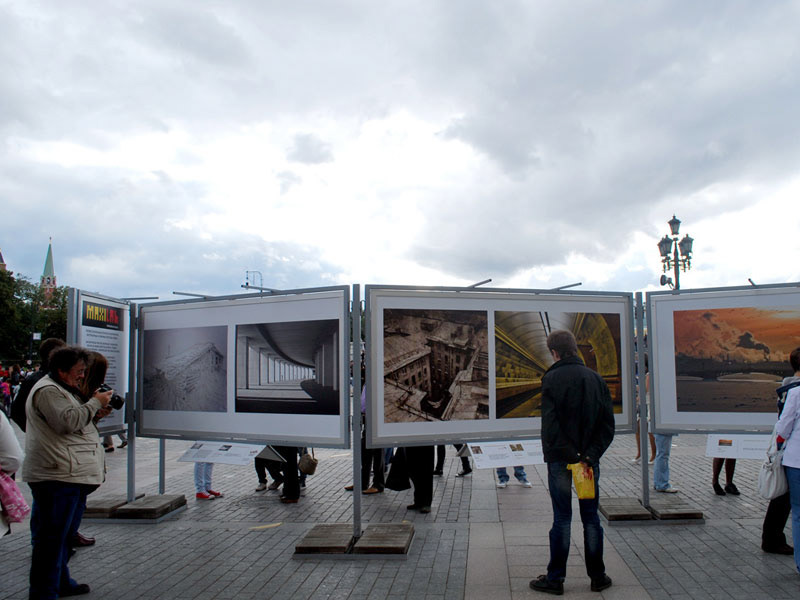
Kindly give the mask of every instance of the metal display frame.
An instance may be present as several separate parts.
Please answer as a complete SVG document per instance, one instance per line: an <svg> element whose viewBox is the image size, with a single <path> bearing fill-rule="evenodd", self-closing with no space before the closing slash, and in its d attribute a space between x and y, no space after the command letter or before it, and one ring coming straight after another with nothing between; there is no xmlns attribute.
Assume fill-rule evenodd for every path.
<svg viewBox="0 0 800 600"><path fill-rule="evenodd" d="M763 300L768 297L787 297L791 294L800 294L800 283L793 283L707 288L651 292L646 293L646 307L648 330L648 346L651 377L651 397L650 432L661 434L692 433L703 434L762 434L771 432L776 419L775 409L762 413L746 412L677 412L676 378L674 356L674 322L672 315L677 309L669 305L681 306L680 310L693 310L753 307L753 303L745 304L740 299L757 297ZM694 422L685 417L681 423L676 420L683 414L698 415ZM796 298L794 305L799 305ZM779 304L771 304L777 308ZM787 307L793 304L785 303Z"/></svg>
<svg viewBox="0 0 800 600"><path fill-rule="evenodd" d="M633 431L635 419L634 318L634 301L632 293L517 289L513 288L494 288L376 285L367 285L365 289L366 317L366 372L368 393L367 426L367 446L373 448L392 446L410 446L465 442L534 439L540 437L541 417L506 419L477 419L473 421L438 421L440 427L428 427L429 432L385 433L386 423L378 422L383 413L378 407L383 398L383 365L375 362L382 357L383 345L382 313L379 317L374 312L386 308L415 308L412 302L389 302L397 306L387 306L378 298L434 300L424 308L435 310L482 310L487 312L489 363L489 405L495 402L494 377L494 356L493 312L499 310L526 311L525 303L532 303L531 311L541 311L549 303L558 305L559 312L565 312L563 302L573 303L575 312L614 312L620 314L622 413L614 413L617 433L629 433ZM599 309L603 305L616 305L613 311ZM586 310L593 305L597 304L598 310ZM427 427L429 422L421 424Z"/></svg>
<svg viewBox="0 0 800 600"><path fill-rule="evenodd" d="M350 430L348 424L350 405L349 376L348 367L350 323L350 286L326 286L328 287L309 288L264 292L150 303L138 307L137 319L138 333L136 392L136 419L138 436L165 439L228 441L261 444L339 448L350 448ZM298 427L278 434L261 434L255 431L233 433L224 431L201 431L189 429L144 426L143 390L144 338L148 313L170 307L180 310L189 310L202 308L215 310L230 307L238 310L243 306L257 304L262 300L264 306L277 301L286 302L293 296L311 297L318 294L321 300L326 293L330 298L341 294L341 304L338 312L339 324L338 349L339 355L338 376L340 384L339 395L338 434L335 438L303 434L302 422L298 422ZM301 420L306 415L289 413ZM266 417L274 413L263 413Z"/></svg>

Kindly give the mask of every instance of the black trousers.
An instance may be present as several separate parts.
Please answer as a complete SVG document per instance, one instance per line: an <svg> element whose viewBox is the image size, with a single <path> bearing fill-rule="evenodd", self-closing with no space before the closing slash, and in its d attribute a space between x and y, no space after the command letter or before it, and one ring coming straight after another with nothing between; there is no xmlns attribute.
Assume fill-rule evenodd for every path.
<svg viewBox="0 0 800 600"><path fill-rule="evenodd" d="M269 472L270 477L274 480L280 482L284 481L280 462L257 457L254 460L254 465L258 478L259 482L267 482L267 477L266 473Z"/></svg>
<svg viewBox="0 0 800 600"><path fill-rule="evenodd" d="M470 461L468 456L461 456L460 458L462 465L463 471L472 471ZM454 444L454 448L459 452L465 444Z"/></svg>
<svg viewBox="0 0 800 600"><path fill-rule="evenodd" d="M771 500L769 503L762 528L762 547L769 548L773 548L780 547L787 544L784 532L789 515L791 511L790 496L788 492Z"/></svg>
<svg viewBox="0 0 800 600"><path fill-rule="evenodd" d="M283 481L283 497L290 499L299 499L300 495L300 491L299 474L297 466L297 460L298 452L297 447L279 446L272 447L287 461L280 464L280 468L281 476L274 479Z"/></svg>
<svg viewBox="0 0 800 600"><path fill-rule="evenodd" d="M406 447L405 450L409 473L410 478L414 488L414 504L419 507L426 506L431 506L433 495L433 470L434 446L422 446L420 447Z"/></svg>
<svg viewBox="0 0 800 600"><path fill-rule="evenodd" d="M436 458L435 471L443 471L446 453L446 449L445 445L436 445Z"/></svg>
<svg viewBox="0 0 800 600"><path fill-rule="evenodd" d="M370 487L370 472L373 472L372 486L381 491L385 489L385 452L383 448L367 449L366 444L365 431L361 438L361 483L362 491Z"/></svg>

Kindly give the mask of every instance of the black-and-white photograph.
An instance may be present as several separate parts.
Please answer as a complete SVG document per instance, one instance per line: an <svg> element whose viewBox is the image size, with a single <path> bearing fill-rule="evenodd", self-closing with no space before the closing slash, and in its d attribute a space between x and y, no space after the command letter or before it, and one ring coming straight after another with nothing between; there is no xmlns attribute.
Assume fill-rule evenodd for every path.
<svg viewBox="0 0 800 600"><path fill-rule="evenodd" d="M225 412L227 407L227 326L212 326L174 329L149 330L144 332L143 363L143 406L145 410Z"/></svg>
<svg viewBox="0 0 800 600"><path fill-rule="evenodd" d="M339 321L334 319L236 325L236 391L235 412L240 413L273 413L338 415L340 411L340 376Z"/></svg>

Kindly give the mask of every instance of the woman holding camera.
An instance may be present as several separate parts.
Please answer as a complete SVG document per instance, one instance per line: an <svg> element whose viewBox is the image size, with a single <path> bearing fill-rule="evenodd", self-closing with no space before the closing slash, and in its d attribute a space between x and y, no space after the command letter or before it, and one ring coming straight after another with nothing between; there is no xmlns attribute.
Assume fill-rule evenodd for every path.
<svg viewBox="0 0 800 600"><path fill-rule="evenodd" d="M33 498L33 507L30 524L33 544L29 599L48 599L90 593L88 584L79 584L71 578L67 565L70 537L77 532L87 495L99 487L104 478L104 456L94 418L107 410L113 391L95 393L84 402L81 392L90 356L84 348L66 346L54 351L50 358L50 373L37 382L31 391L27 405L26 453L21 476L31 487Z"/></svg>

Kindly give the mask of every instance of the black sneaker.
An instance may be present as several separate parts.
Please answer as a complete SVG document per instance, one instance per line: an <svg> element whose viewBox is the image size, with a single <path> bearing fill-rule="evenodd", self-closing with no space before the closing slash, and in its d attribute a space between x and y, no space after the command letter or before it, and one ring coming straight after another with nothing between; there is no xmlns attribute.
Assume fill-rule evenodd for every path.
<svg viewBox="0 0 800 600"><path fill-rule="evenodd" d="M732 483L725 485L724 490L727 494L734 495L738 496L740 493L737 487Z"/></svg>
<svg viewBox="0 0 800 600"><path fill-rule="evenodd" d="M601 578L593 579L591 582L591 590L597 592L602 591L612 586L612 582L611 578L604 574Z"/></svg>
<svg viewBox="0 0 800 600"><path fill-rule="evenodd" d="M459 472L457 473L456 477L464 477L471 474L473 469L469 468L471 469L463 469Z"/></svg>
<svg viewBox="0 0 800 600"><path fill-rule="evenodd" d="M555 595L563 595L564 591L563 582L549 580L546 575L541 575L536 579L530 581L529 585L532 590Z"/></svg>
<svg viewBox="0 0 800 600"><path fill-rule="evenodd" d="M787 555L792 555L794 552L794 548L791 546L784 542L783 544L774 546L762 544L761 548L764 552L776 554Z"/></svg>

